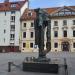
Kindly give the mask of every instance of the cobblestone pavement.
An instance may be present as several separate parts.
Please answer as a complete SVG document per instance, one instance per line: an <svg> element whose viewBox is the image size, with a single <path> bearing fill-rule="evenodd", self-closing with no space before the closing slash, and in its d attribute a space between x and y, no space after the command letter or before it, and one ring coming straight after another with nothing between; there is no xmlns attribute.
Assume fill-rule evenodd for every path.
<svg viewBox="0 0 75 75"><path fill-rule="evenodd" d="M0 53L0 75L65 75L64 67L63 66L59 68L59 74L54 74L42 73L28 72L23 72L21 66L22 68L22 62L24 61L25 57L29 57L33 56L38 57L38 53ZM47 54L47 57L53 59L51 60L58 59L62 62L60 63L64 63L64 58L66 58L66 60L68 67L68 75L75 75L75 53L66 52L62 52L54 53L51 52ZM15 64L20 66L20 67L19 69L17 65L17 67L13 66L11 68L11 72L8 72L8 62L14 62Z"/></svg>

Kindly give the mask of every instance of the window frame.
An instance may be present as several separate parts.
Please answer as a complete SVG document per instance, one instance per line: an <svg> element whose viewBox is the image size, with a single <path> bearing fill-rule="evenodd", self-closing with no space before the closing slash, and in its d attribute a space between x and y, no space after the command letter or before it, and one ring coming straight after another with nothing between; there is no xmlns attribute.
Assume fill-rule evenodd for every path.
<svg viewBox="0 0 75 75"><path fill-rule="evenodd" d="M63 33L63 37L67 37L67 30L64 30ZM65 32L66 32L66 33L65 34Z"/></svg>
<svg viewBox="0 0 75 75"><path fill-rule="evenodd" d="M23 22L23 26L25 29L27 24L25 22L24 24Z"/></svg>
<svg viewBox="0 0 75 75"><path fill-rule="evenodd" d="M30 43L30 48L33 48L33 43Z"/></svg>
<svg viewBox="0 0 75 75"><path fill-rule="evenodd" d="M26 38L26 32L23 32L23 38Z"/></svg>
<svg viewBox="0 0 75 75"><path fill-rule="evenodd" d="M54 21L54 26L58 26L58 21Z"/></svg>
<svg viewBox="0 0 75 75"><path fill-rule="evenodd" d="M75 20L73 20L73 25L75 25Z"/></svg>
<svg viewBox="0 0 75 75"><path fill-rule="evenodd" d="M63 26L67 26L67 20L63 20Z"/></svg>
<svg viewBox="0 0 75 75"><path fill-rule="evenodd" d="M27 47L26 46L26 43L23 43L23 48Z"/></svg>
<svg viewBox="0 0 75 75"><path fill-rule="evenodd" d="M56 41L54 44L54 48L58 48L58 43Z"/></svg>
<svg viewBox="0 0 75 75"><path fill-rule="evenodd" d="M58 31L54 31L54 37L58 37Z"/></svg>
<svg viewBox="0 0 75 75"><path fill-rule="evenodd" d="M31 38L35 37L34 36L34 32L31 32L30 35Z"/></svg>

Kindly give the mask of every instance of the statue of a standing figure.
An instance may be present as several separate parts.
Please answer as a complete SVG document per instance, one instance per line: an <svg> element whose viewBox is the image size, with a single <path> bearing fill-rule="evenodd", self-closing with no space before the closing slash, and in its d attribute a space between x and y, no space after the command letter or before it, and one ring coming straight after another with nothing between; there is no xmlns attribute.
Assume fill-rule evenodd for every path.
<svg viewBox="0 0 75 75"><path fill-rule="evenodd" d="M52 61L53 62L53 61L49 59L51 58L46 58L46 54L51 50L51 42L50 44L51 40L51 28L50 15L49 15L44 11L41 9L36 9L34 10L36 13L36 18L34 22L35 28L35 44L38 45L39 49L39 54L38 58L32 57L34 58L30 57L32 58L29 58L29 61L27 57L27 61L23 63L23 71L39 72L46 73L57 73L60 71L58 69L59 67L56 61L56 64L54 60L54 62L55 63L49 63ZM46 47L48 49L44 50L44 36L46 28L45 30L46 27L47 29L46 36L47 38Z"/></svg>
<svg viewBox="0 0 75 75"><path fill-rule="evenodd" d="M34 22L35 28L35 44L38 45L39 49L39 56L38 60L42 59L40 60L46 60L46 53L48 53L51 49L51 42L50 44L51 36L51 25L50 18L48 17L50 17L47 13L42 10L43 9L38 8L38 9L33 10L36 12L36 18ZM44 47L44 40L45 28L47 27L46 37L47 37L46 47L47 49L45 52Z"/></svg>

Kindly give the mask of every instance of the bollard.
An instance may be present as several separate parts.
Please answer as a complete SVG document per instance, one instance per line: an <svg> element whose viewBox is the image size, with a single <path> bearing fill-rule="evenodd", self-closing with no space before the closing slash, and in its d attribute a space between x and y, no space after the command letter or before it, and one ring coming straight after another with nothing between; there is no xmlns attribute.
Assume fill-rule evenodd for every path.
<svg viewBox="0 0 75 75"><path fill-rule="evenodd" d="M11 66L12 62L8 62L8 72L11 72Z"/></svg>
<svg viewBox="0 0 75 75"><path fill-rule="evenodd" d="M67 69L68 66L67 65L66 58L64 58L64 65L65 71L65 75L68 75L68 67Z"/></svg>
<svg viewBox="0 0 75 75"><path fill-rule="evenodd" d="M28 62L28 57L26 57L26 61Z"/></svg>

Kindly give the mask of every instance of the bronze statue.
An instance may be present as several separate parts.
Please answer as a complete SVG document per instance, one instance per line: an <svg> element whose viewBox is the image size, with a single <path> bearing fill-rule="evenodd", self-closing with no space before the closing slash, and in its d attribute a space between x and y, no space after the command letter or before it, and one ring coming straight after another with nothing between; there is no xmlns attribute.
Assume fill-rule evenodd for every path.
<svg viewBox="0 0 75 75"><path fill-rule="evenodd" d="M46 53L48 53L51 49L51 42L50 44L51 36L51 28L50 15L49 15L44 11L42 9L39 8L34 10L36 13L36 19L34 20L35 32L35 44L38 45L39 49L39 58L46 58ZM47 37L46 47L47 49L45 52L44 47L44 36L45 28L47 27L46 37Z"/></svg>

